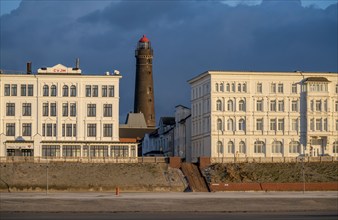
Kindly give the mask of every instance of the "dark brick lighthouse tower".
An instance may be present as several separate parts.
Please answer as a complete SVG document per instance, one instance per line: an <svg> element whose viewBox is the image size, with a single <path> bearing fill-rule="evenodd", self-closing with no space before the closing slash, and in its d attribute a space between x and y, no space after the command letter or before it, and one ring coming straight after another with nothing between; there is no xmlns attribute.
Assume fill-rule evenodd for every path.
<svg viewBox="0 0 338 220"><path fill-rule="evenodd" d="M143 113L146 123L148 127L155 127L156 125L155 115L154 98L153 80L152 69L153 50L150 42L148 38L144 35L139 41L137 45L137 49L135 50L136 64L136 78L135 85L134 108L134 113Z"/></svg>

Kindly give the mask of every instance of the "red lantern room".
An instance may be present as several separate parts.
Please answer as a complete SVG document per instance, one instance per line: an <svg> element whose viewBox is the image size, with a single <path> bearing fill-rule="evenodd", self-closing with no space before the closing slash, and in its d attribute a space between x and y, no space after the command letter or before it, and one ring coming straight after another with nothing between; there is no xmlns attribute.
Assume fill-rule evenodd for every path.
<svg viewBox="0 0 338 220"><path fill-rule="evenodd" d="M140 40L139 39L138 45L138 49L150 49L151 47L149 39L148 39L144 34Z"/></svg>

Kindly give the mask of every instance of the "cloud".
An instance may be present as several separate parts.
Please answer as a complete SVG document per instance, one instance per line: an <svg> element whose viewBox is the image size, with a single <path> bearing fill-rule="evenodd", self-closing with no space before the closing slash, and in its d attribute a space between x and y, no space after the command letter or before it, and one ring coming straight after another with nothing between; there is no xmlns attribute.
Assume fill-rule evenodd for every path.
<svg viewBox="0 0 338 220"><path fill-rule="evenodd" d="M264 71L326 71L337 72L337 37L337 4L321 9L301 6L300 1L264 1L258 5L243 5L231 6L215 1L111 1L94 1L24 1L16 11L1 17L0 69L23 69L26 61L31 60L36 69L42 66L51 66L58 63L73 67L76 56L80 58L83 72L93 74L102 74L106 71L119 70L123 74L120 91L121 97L120 105L121 121L124 121L127 112L133 109L135 70L134 51L138 40L144 34L148 35L154 49L154 59L153 63L155 86L155 100L157 119L161 116L174 114L174 106L181 104L189 106L190 90L187 80L208 69Z"/></svg>

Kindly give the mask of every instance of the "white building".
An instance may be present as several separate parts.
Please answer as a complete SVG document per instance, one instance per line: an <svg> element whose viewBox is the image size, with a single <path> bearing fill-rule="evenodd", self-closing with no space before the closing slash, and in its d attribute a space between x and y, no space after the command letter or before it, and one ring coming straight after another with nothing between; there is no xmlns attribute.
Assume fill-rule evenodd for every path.
<svg viewBox="0 0 338 220"><path fill-rule="evenodd" d="M137 157L137 143L121 142L119 138L119 81L121 77L119 74L87 75L81 75L80 68L69 68L59 64L53 67L39 69L37 74L19 74L0 73L0 157L8 156L63 157Z"/></svg>
<svg viewBox="0 0 338 220"><path fill-rule="evenodd" d="M338 156L338 73L283 72L241 72L219 71L207 71L189 80L191 87L192 133L192 154L194 159L202 156L215 158L222 157L294 157L300 155L316 156L325 155Z"/></svg>

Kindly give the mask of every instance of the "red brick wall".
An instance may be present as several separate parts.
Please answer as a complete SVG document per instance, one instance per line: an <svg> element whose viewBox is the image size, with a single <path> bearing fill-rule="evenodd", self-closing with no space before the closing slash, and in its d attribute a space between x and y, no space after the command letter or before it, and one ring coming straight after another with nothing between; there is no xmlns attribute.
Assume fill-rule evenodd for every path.
<svg viewBox="0 0 338 220"><path fill-rule="evenodd" d="M211 183L210 186L211 191L303 191L303 187L304 187L303 183ZM308 191L337 191L338 189L338 182L327 182L325 183L305 183L305 190Z"/></svg>
<svg viewBox="0 0 338 220"><path fill-rule="evenodd" d="M203 169L207 167L211 164L210 157L200 157L199 160L199 165L200 169Z"/></svg>
<svg viewBox="0 0 338 220"><path fill-rule="evenodd" d="M172 168L177 168L177 169L181 168L181 157L170 157L169 162L169 166Z"/></svg>

